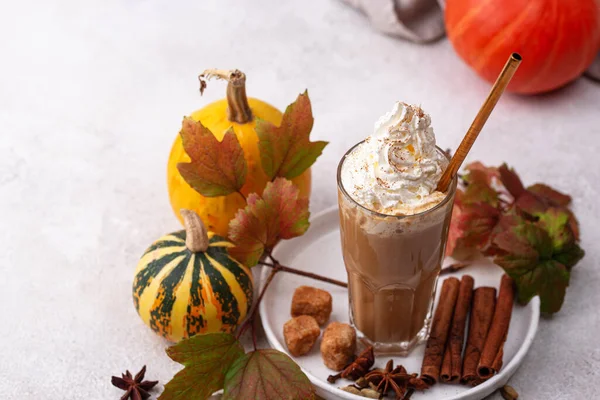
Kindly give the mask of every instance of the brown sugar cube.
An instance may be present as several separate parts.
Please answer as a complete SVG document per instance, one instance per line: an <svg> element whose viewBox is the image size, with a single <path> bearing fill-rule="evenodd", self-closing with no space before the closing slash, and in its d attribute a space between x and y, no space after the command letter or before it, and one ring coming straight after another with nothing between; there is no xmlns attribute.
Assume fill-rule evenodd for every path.
<svg viewBox="0 0 600 400"><path fill-rule="evenodd" d="M320 326L324 325L329 318L332 310L332 298L331 294L324 290L308 286L300 286L295 290L292 301L291 310L291 315L294 317L301 315L309 315L314 317Z"/></svg>
<svg viewBox="0 0 600 400"><path fill-rule="evenodd" d="M285 341L289 351L294 356L300 356L309 352L320 335L320 329L316 321L312 316L301 316L295 317L285 323L283 329Z"/></svg>
<svg viewBox="0 0 600 400"><path fill-rule="evenodd" d="M335 371L339 371L346 367L352 360L356 350L356 333L353 327L347 324L338 322L331 322L324 331L320 348L324 364L329 368Z"/></svg>

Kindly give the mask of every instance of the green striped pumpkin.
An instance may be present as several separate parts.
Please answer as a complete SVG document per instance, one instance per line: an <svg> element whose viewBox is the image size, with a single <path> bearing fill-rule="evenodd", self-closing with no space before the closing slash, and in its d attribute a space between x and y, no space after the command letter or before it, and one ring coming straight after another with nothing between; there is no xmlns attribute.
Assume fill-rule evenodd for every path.
<svg viewBox="0 0 600 400"><path fill-rule="evenodd" d="M253 291L252 272L229 255L227 249L234 245L221 237L206 230L196 213L186 211L186 229L163 236L148 248L138 263L133 284L133 297L136 310L144 322L158 334L172 341L176 342L197 334L220 332L233 332L245 318L251 306Z"/></svg>

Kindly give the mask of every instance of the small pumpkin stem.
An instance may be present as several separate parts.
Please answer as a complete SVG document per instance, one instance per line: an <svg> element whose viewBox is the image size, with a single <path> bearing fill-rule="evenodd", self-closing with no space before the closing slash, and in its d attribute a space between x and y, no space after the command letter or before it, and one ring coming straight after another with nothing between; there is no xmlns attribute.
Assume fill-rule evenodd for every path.
<svg viewBox="0 0 600 400"><path fill-rule="evenodd" d="M231 70L208 69L199 75L200 87L201 95L206 87L206 81L212 78L222 79L228 81L227 92L226 96L228 104L228 118L230 121L242 124L252 121L253 117L247 98L245 85L246 79L246 75L237 69Z"/></svg>
<svg viewBox="0 0 600 400"><path fill-rule="evenodd" d="M185 209L181 209L180 212L183 218L186 232L186 247L192 252L196 253L206 251L209 245L209 242L207 230L204 224L198 215L193 211Z"/></svg>

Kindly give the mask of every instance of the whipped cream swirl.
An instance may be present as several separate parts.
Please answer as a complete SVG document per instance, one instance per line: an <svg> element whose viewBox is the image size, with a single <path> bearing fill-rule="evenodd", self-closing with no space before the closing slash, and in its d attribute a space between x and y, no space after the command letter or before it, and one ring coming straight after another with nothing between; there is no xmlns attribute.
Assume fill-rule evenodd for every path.
<svg viewBox="0 0 600 400"><path fill-rule="evenodd" d="M374 133L345 158L342 170L342 184L355 201L372 210L387 214L413 214L424 211L436 205L446 196L442 193L436 191L436 187L443 171L447 166L447 160L436 148L436 143L430 116L424 113L420 107L397 101L392 110L376 121Z"/></svg>

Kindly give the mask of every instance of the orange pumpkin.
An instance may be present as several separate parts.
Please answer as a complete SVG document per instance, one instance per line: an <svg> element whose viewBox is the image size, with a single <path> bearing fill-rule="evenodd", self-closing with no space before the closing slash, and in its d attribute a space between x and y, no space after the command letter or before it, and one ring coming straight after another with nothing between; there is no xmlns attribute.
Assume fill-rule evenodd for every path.
<svg viewBox="0 0 600 400"><path fill-rule="evenodd" d="M600 49L600 2L592 0L446 0L445 20L448 37L459 56L482 77L490 82L494 82L510 54L517 51L524 60L507 89L513 92L528 94L545 92L561 87L580 76L589 66Z"/></svg>
<svg viewBox="0 0 600 400"><path fill-rule="evenodd" d="M282 119L282 113L272 106L260 100L246 97L245 84L245 75L239 71L211 71L211 75L220 77L229 81L226 99L218 100L191 114L192 119L200 122L211 131L218 140L222 140L226 131L232 127L243 150L248 167L245 184L240 191L246 196L251 193L261 193L269 180L262 168L258 145L258 138L255 128L257 117L279 126ZM173 211L183 225L180 209L189 209L195 211L205 223L208 229L218 235L227 237L229 221L234 218L236 211L246 205L245 200L237 193L219 197L205 197L194 190L183 178L177 168L178 163L191 161L183 147L181 136L177 135L169 157L167 169L167 181L170 200ZM311 173L309 169L291 181L299 188L300 196L309 197L311 187Z"/></svg>

